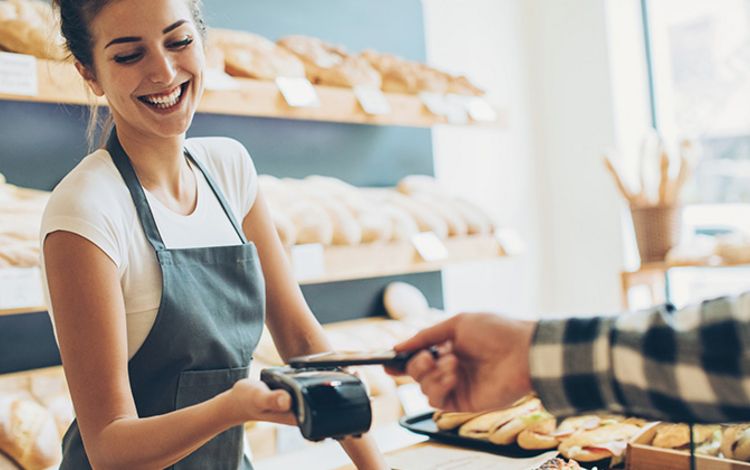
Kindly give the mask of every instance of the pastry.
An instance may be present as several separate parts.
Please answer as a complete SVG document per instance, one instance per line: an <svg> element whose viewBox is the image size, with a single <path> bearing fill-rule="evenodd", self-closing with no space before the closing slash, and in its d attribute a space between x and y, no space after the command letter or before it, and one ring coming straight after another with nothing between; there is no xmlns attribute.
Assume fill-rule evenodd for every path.
<svg viewBox="0 0 750 470"><path fill-rule="evenodd" d="M368 86L376 88L381 88L381 76L366 60L360 57L350 56L343 48L325 42L318 38L296 35L280 39L277 43L301 59L304 64L306 76L312 83L340 87Z"/></svg>
<svg viewBox="0 0 750 470"><path fill-rule="evenodd" d="M304 66L300 60L288 51L262 36L248 32L214 29L209 30L208 44L219 49L223 52L226 72L230 75L264 80L274 80L278 77L305 77L305 71Z"/></svg>

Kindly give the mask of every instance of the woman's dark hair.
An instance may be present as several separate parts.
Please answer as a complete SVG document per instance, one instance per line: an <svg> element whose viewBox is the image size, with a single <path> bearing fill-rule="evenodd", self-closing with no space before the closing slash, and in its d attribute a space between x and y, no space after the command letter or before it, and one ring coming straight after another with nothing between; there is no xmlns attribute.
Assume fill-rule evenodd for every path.
<svg viewBox="0 0 750 470"><path fill-rule="evenodd" d="M90 25L93 19L109 4L119 0L53 0L53 4L58 8L60 16L61 32L66 41L66 45L72 56L92 73L94 73L93 60L93 39L91 34ZM90 149L94 147L95 135L98 127L106 132L112 125L111 113L107 113L106 117L103 123L99 120L98 105L93 103L90 108L89 122L87 128L87 137ZM205 38L206 26L201 10L201 0L185 0L189 5L193 20L200 34ZM100 144L104 142L107 136L103 132Z"/></svg>

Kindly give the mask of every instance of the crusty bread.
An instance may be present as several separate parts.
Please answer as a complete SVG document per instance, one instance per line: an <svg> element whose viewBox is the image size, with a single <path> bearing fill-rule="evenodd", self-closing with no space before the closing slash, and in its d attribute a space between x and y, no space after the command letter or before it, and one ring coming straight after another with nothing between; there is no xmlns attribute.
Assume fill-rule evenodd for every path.
<svg viewBox="0 0 750 470"><path fill-rule="evenodd" d="M33 401L19 398L1 397L0 402L0 451L8 455L24 469L29 470L45 469L59 462L61 458L61 454L58 431L53 416L44 407Z"/></svg>
<svg viewBox="0 0 750 470"><path fill-rule="evenodd" d="M277 43L298 57L304 64L306 76L312 83L333 86L345 87L366 86L380 88L382 82L380 74L364 58L349 55L343 48L313 37L295 35L282 38Z"/></svg>
<svg viewBox="0 0 750 470"><path fill-rule="evenodd" d="M304 66L300 60L288 51L268 39L254 33L214 28L209 31L208 42L210 46L219 48L224 53L225 69L229 75L265 80L273 80L279 77L305 77L305 71Z"/></svg>
<svg viewBox="0 0 750 470"><path fill-rule="evenodd" d="M56 19L49 4L35 0L5 0L0 3L0 48L12 52L31 55L44 59L63 60L66 54L61 38L55 34L59 29Z"/></svg>

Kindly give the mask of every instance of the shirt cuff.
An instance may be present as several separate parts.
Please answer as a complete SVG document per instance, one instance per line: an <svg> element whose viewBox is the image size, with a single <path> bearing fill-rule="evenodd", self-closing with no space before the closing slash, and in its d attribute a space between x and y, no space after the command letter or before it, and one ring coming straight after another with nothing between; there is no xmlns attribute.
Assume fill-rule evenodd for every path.
<svg viewBox="0 0 750 470"><path fill-rule="evenodd" d="M615 412L621 409L614 392L611 359L610 337L614 322L613 318L594 317L592 318L574 318L562 320L543 320L538 323L533 339L529 358L529 362L532 385L549 412L559 416L564 416L589 411L608 409Z"/></svg>

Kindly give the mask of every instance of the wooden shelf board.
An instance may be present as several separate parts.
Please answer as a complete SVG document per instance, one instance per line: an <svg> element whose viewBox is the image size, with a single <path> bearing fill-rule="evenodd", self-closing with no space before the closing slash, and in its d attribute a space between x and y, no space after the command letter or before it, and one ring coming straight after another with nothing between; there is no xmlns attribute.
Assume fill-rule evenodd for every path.
<svg viewBox="0 0 750 470"><path fill-rule="evenodd" d="M480 235L443 240L448 252L448 258L435 262L427 262L422 260L413 245L407 242L391 243L379 243L364 245L327 247L324 252L324 258L326 273L323 277L303 279L300 284L312 284L413 273L436 271L450 264L491 259L504 256L503 250L492 235Z"/></svg>
<svg viewBox="0 0 750 470"><path fill-rule="evenodd" d="M197 111L202 113L337 122L362 124L425 127L448 123L446 118L430 113L417 96L397 93L385 93L386 98L390 104L392 112L386 115L368 115L362 110L352 90L347 88L324 86L315 86L320 100L320 108L293 108L287 105L274 82L235 78L239 86L238 90L206 90ZM71 63L37 59L38 92L36 96L13 95L0 93L0 100L5 100L82 105L98 104L106 107L106 100L93 96ZM506 116L501 112L498 121L491 123L469 122L468 126L489 127L506 127Z"/></svg>
<svg viewBox="0 0 750 470"><path fill-rule="evenodd" d="M23 307L8 309L0 309L0 317L21 314L27 314L44 312L48 311L46 306L34 306L32 307Z"/></svg>

